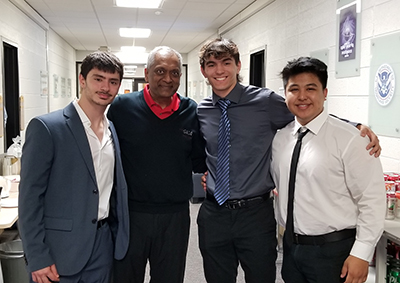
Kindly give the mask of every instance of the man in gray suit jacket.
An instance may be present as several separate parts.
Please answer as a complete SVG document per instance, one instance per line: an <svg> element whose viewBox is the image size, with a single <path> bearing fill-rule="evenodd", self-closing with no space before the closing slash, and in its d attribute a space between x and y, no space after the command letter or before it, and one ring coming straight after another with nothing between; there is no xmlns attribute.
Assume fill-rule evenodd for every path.
<svg viewBox="0 0 400 283"><path fill-rule="evenodd" d="M27 262L27 268L31 276L31 281L40 283L57 282L73 283L82 282L109 282L113 258L120 259L124 257L128 246L129 232L127 197L127 187L122 169L119 144L113 124L105 116L105 110L117 94L123 75L123 64L113 55L106 52L94 52L83 60L79 77L81 97L63 109L32 119L27 129L21 162L21 180L19 190L19 227Z"/></svg>

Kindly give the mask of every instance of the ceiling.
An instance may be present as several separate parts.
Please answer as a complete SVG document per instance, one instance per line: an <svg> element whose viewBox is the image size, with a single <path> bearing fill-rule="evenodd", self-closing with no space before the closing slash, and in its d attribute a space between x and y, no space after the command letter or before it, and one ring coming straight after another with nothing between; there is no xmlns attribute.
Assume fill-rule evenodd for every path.
<svg viewBox="0 0 400 283"><path fill-rule="evenodd" d="M75 49L91 51L97 50L101 46L107 46L113 52L118 52L121 46L128 46L133 45L146 47L147 53L156 46L165 45L172 47L181 53L187 53L216 33L220 27L251 4L257 0L164 0L161 9L144 9L115 7L113 0L24 0L48 22L51 28ZM149 38L143 39L121 38L119 34L119 27L151 28L152 32Z"/></svg>

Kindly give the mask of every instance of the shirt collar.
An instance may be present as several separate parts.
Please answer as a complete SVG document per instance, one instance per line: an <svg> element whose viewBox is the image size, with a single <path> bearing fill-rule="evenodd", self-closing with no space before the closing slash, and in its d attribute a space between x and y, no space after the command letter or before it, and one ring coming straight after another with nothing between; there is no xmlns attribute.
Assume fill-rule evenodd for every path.
<svg viewBox="0 0 400 283"><path fill-rule="evenodd" d="M237 83L233 89L231 91L225 98L236 104L239 102L241 95L243 91L243 86L238 83ZM216 105L219 100L222 99L222 98L215 94L213 90L212 99L213 106L214 105Z"/></svg>
<svg viewBox="0 0 400 283"><path fill-rule="evenodd" d="M91 127L91 122L83 110L78 103L78 101L76 98L73 102L73 104L80 118L85 129ZM106 119L106 114L104 114L103 121L105 128L109 129L109 123L107 117Z"/></svg>
<svg viewBox="0 0 400 283"><path fill-rule="evenodd" d="M163 111L164 112L172 111L173 112L177 111L179 108L180 100L177 94L178 93L175 93L172 98L172 100L171 104L164 108ZM153 109L154 106L156 106L160 107L154 100L150 95L149 84L147 84L144 89L144 98L149 107Z"/></svg>
<svg viewBox="0 0 400 283"><path fill-rule="evenodd" d="M311 131L314 135L317 135L323 125L327 119L328 118L328 114L326 108L324 107L323 111L316 117L307 124L304 126L305 127ZM298 132L299 128L304 127L299 123L296 116L295 118L295 123L292 134L294 135Z"/></svg>

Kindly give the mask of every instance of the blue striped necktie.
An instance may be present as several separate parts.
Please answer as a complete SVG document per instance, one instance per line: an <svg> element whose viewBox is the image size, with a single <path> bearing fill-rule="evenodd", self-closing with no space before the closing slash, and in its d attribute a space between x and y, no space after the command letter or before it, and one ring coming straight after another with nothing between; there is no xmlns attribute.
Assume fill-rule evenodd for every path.
<svg viewBox="0 0 400 283"><path fill-rule="evenodd" d="M227 109L231 102L226 99L219 99L218 104L221 109L221 116L218 131L218 147L217 164L215 188L214 196L217 202L221 205L228 199L230 195L229 188L229 159L230 137L230 122L227 113Z"/></svg>

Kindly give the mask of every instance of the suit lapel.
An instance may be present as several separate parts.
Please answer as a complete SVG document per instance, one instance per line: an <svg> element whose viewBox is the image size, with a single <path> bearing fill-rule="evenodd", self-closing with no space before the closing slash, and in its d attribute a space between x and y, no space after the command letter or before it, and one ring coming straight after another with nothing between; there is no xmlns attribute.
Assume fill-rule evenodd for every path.
<svg viewBox="0 0 400 283"><path fill-rule="evenodd" d="M118 184L118 179L119 175L122 171L122 163L120 153L120 149L119 142L115 128L112 122L110 120L109 123L109 127L114 146L115 163L114 185L117 184Z"/></svg>
<svg viewBox="0 0 400 283"><path fill-rule="evenodd" d="M86 133L81 120L72 102L66 107L64 109L64 116L66 119L66 123L75 139L77 145L79 149L83 159L94 182L97 185L92 155L91 154L90 147L88 142Z"/></svg>
<svg viewBox="0 0 400 283"><path fill-rule="evenodd" d="M116 155L116 160L118 155L119 158L120 154L120 148L119 143L116 132L115 128L112 122L110 120L109 122L109 128L111 132L111 136L114 144L115 153Z"/></svg>

